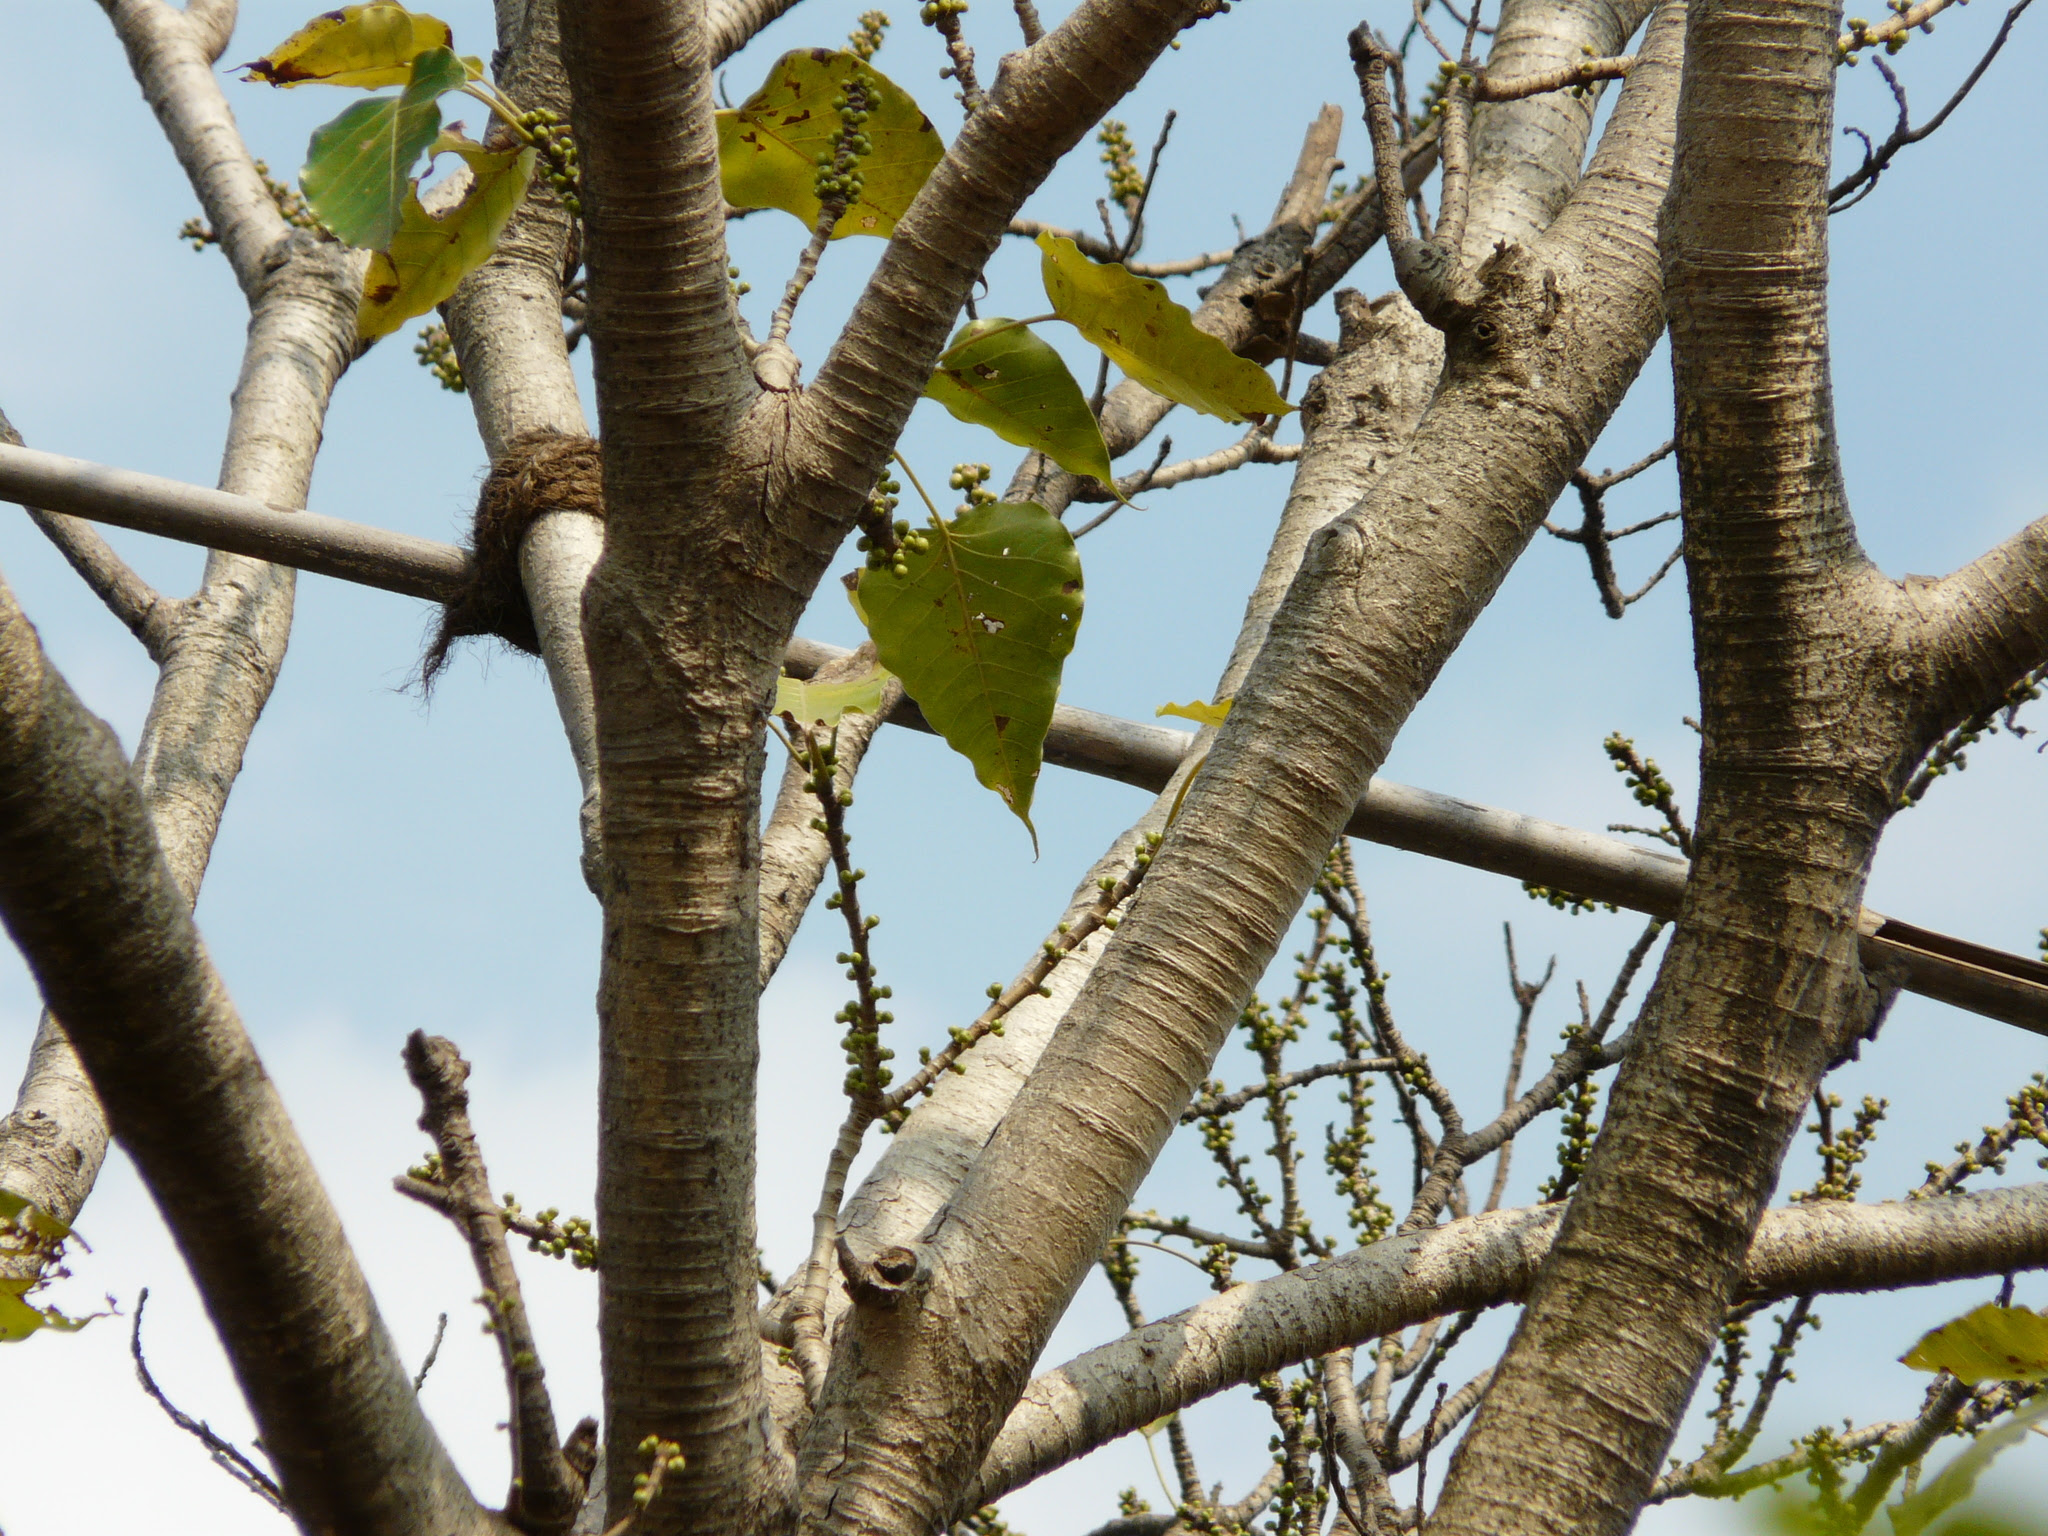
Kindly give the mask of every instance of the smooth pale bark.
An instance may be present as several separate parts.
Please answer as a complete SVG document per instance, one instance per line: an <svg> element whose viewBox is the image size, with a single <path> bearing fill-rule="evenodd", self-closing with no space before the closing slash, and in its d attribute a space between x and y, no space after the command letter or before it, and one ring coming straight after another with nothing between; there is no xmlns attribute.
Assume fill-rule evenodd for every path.
<svg viewBox="0 0 2048 1536"><path fill-rule="evenodd" d="M344 251L295 234L280 216L237 133L212 68L233 26L234 5L215 3L182 14L152 0L111 0L105 5L138 80L193 185L252 309L223 461L221 489L275 505L303 506L329 394L350 357L358 266ZM189 901L197 895L220 818L250 735L275 682L290 629L294 571L218 552L209 558L201 589L178 607L158 639L160 674L136 754L141 789L171 871ZM43 1019L15 1113L0 1125L0 1181L66 1222L76 1218L97 1177L108 1133L84 1070L53 1019Z"/></svg>
<svg viewBox="0 0 2048 1536"><path fill-rule="evenodd" d="M1032 1381L991 1449L969 1502L985 1502L1191 1403L1293 1364L1464 1310L1516 1303L1527 1294L1566 1210L1556 1205L1473 1216L1366 1246L1326 1262L1238 1287L1099 1347ZM1748 1251L1738 1300L1767 1302L1799 1294L1876 1291L2048 1266L2048 1185L2037 1184L1926 1200L1878 1204L1812 1203L1768 1211Z"/></svg>
<svg viewBox="0 0 2048 1536"><path fill-rule="evenodd" d="M1340 341L1340 356L1303 397L1304 447L1285 508L1227 665L1212 697L1231 697L1242 684L1312 534L1357 500L1404 452L1442 367L1442 342L1403 298L1395 297L1367 310L1354 298L1340 311L1353 334ZM914 1238L946 1202L1030 1073L1052 1032L1106 946L1106 938L1085 945L1052 976L1053 998L1029 1001L1007 1021L1004 1036L985 1041L910 1119L847 1209L848 1238L869 1252ZM1257 334L1255 316L1239 299L1300 258L1315 233L1330 171L1319 118L1266 232L1234 253L1229 267L1196 311L1195 324L1240 348ZM1504 210L1485 226L1505 238L1534 239L1555 212L1540 194L1491 193L1493 178L1532 179L1542 188L1575 185L1586 138L1516 127L1523 116L1554 116L1547 105L1518 101L1486 109L1499 134L1532 141L1530 161L1517 165L1500 156L1479 169L1477 195ZM1639 26L1649 7L1638 0L1621 7L1547 13L1571 55L1613 52ZM1126 379L1107 398L1102 427L1114 453L1132 449L1165 417L1171 403ZM1114 844L1079 883L1063 921L1092 899L1097 879L1122 872L1138 837L1161 829L1178 795L1180 776L1174 773L1144 817ZM1008 493L1058 508L1072 498L1075 478L1033 455L1021 465ZM1315 297L1329 290L1349 266L1326 261L1315 269ZM1512 213L1543 209L1543 225L1510 225ZM1206 728L1185 752L1204 752L1214 732ZM1367 239L1348 254L1354 261L1371 243ZM1058 761L1058 744L1048 741L1048 760Z"/></svg>
<svg viewBox="0 0 2048 1536"><path fill-rule="evenodd" d="M111 1119L196 1278L301 1530L384 1536L460 1536L506 1529L474 1501L422 1414L405 1365L383 1325L331 1204L196 934L187 891L163 854L145 798L109 727L88 713L49 663L10 591L0 584L0 912L53 1011L62 1017Z"/></svg>
<svg viewBox="0 0 2048 1536"><path fill-rule="evenodd" d="M1701 805L1686 899L1581 1184L1487 1400L1455 1460L1431 1529L1450 1533L1547 1532L1588 1536L1627 1530L1653 1482L1739 1284L1748 1243L1816 1084L1872 1019L1887 980L1858 964L1859 901L1878 838L1914 765L1944 729L1993 698L2048 649L2040 525L1946 583L1892 583L1873 570L1857 545L1839 477L1829 391L1826 316L1826 201L1837 15L1830 5L1754 5L1707 0L1691 14L1677 166L1663 233L1678 406L1678 457L1703 722Z"/></svg>
<svg viewBox="0 0 2048 1536"><path fill-rule="evenodd" d="M948 1516L1036 1355L1203 1076L1394 734L1524 546L1662 330L1653 224L1667 172L1680 36L1668 19L1653 31L1587 177L1548 234L1491 268L1483 310L1450 344L1444 379L1406 457L1381 477L1368 498L1319 533L1134 905L1034 1073L940 1220L912 1250L915 1265L892 1305L859 1305L833 1372L849 1399L885 1410L821 1412L810 1439L828 1439L842 1455L835 1478L805 1484L805 1519L822 1530L914 1532Z"/></svg>

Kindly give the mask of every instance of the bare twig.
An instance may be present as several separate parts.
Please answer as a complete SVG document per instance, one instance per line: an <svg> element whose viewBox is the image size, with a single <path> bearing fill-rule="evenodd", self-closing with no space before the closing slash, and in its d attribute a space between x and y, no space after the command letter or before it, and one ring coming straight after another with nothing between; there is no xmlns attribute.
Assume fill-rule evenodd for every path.
<svg viewBox="0 0 2048 1536"><path fill-rule="evenodd" d="M1534 982L1525 982L1520 976L1515 952L1511 925L1504 924L1504 937L1511 990L1518 1012L1502 1105L1504 1114L1516 1101L1535 1006L1555 974L1556 958L1552 956L1541 978ZM1485 1210L1498 1209L1507 1185L1514 1142L1510 1137L1501 1145Z"/></svg>
<svg viewBox="0 0 2048 1536"><path fill-rule="evenodd" d="M156 1383L146 1364L141 1341L143 1315L149 1293L145 1286L138 1294L131 1328L131 1353L141 1387L178 1427L195 1437L206 1447L213 1462L234 1479L281 1512L290 1513L278 1484L237 1447L217 1434L203 1421L193 1419L175 1406Z"/></svg>
<svg viewBox="0 0 2048 1536"><path fill-rule="evenodd" d="M1128 231L1116 259L1126 263L1142 242L1145 212L1155 184L1161 158L1177 116L1177 111L1169 110L1164 117L1160 131L1152 150L1142 186L1134 206L1128 212Z"/></svg>
<svg viewBox="0 0 2048 1536"><path fill-rule="evenodd" d="M466 1237L489 1317L488 1330L497 1338L507 1386L511 1426L512 1478L506 1509L507 1519L527 1530L565 1532L585 1500L586 1480L564 1457L542 1366L505 1236L506 1230L470 1121L466 1083L470 1068L451 1041L415 1030L403 1049L408 1075L423 1101L419 1125L435 1140L450 1215Z"/></svg>
<svg viewBox="0 0 2048 1536"><path fill-rule="evenodd" d="M1027 46L1036 44L1044 35L1044 28L1033 0L1014 0L1014 8Z"/></svg>
<svg viewBox="0 0 2048 1536"><path fill-rule="evenodd" d="M1935 133L1979 82L2007 40L2016 21L2033 0L2019 0L2006 15L1991 44L1966 79L1933 118L1917 129L1911 127L1903 85L1882 58L1873 54L1872 61L1889 85L1898 108L1897 125L1882 145L1872 149L1868 136L1853 128L1843 131L1863 139L1866 153L1860 166L1829 190L1830 212L1840 212L1867 196L1898 151ZM1864 32L1864 38L1874 43L1905 30L1904 13L1895 16ZM1928 19L1942 6L1914 6L1913 11L1926 10Z"/></svg>
<svg viewBox="0 0 2048 1536"><path fill-rule="evenodd" d="M1482 70L1476 72L1471 89L1473 102L1501 102L1518 100L1560 90L1583 90L1596 83L1624 78L1636 62L1633 54L1599 58L1590 58L1527 75L1501 79L1492 78Z"/></svg>
<svg viewBox="0 0 2048 1536"><path fill-rule="evenodd" d="M1610 546L1615 541L1674 520L1679 514L1672 512L1616 530L1607 529L1604 496L1608 490L1647 471L1674 452L1675 442L1669 442L1623 470L1593 474L1582 468L1574 472L1571 480L1581 499L1582 521L1577 529L1566 529L1546 520L1544 528L1555 537L1582 545L1586 550L1594 582L1609 618L1620 619L1626 608L1654 588L1679 557L1676 550L1643 587L1631 595L1621 591L1613 565Z"/></svg>
<svg viewBox="0 0 2048 1536"><path fill-rule="evenodd" d="M436 1330L429 1349L413 1379L413 1389L416 1394L422 1390L426 1379L437 1360L439 1351L444 1340L448 1321L448 1314L444 1312L438 1315Z"/></svg>

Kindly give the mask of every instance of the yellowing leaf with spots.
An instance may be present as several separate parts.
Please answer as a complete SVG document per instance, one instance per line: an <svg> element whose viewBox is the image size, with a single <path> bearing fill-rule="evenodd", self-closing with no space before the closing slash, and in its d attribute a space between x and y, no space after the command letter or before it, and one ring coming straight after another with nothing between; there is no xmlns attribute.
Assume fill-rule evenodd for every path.
<svg viewBox="0 0 2048 1536"><path fill-rule="evenodd" d="M351 6L321 14L261 59L234 67L249 70L244 79L289 88L306 82L372 89L407 83L413 58L431 49L452 47L452 32L448 24L428 14L412 12L399 4L380 3ZM471 79L482 75L479 61L464 59Z"/></svg>
<svg viewBox="0 0 2048 1536"><path fill-rule="evenodd" d="M1212 704L1197 698L1185 705L1171 702L1158 708L1155 712L1156 716L1165 717L1169 716L1183 718L1208 726L1220 726L1228 716L1232 703L1231 698L1223 698Z"/></svg>
<svg viewBox="0 0 2048 1536"><path fill-rule="evenodd" d="M1070 240L1041 233L1042 280L1053 311L1106 353L1128 376L1162 396L1228 422L1284 414L1291 410L1263 369L1231 352L1219 339L1195 328L1190 312L1170 298L1161 282L1133 275L1120 264L1093 262Z"/></svg>
<svg viewBox="0 0 2048 1536"><path fill-rule="evenodd" d="M1040 451L1072 474L1093 477L1114 491L1114 477L1106 444L1094 413L1058 351L1028 328L1015 320L987 317L963 325L939 360L924 393L962 421L987 427L1010 444Z"/></svg>
<svg viewBox="0 0 2048 1536"><path fill-rule="evenodd" d="M778 679L774 709L777 716L788 712L802 725L834 726L847 713L873 714L879 709L884 689L892 675L884 668L875 666L862 676L835 682L814 682L785 675Z"/></svg>
<svg viewBox="0 0 2048 1536"><path fill-rule="evenodd" d="M835 103L857 72L869 83L870 115L862 130L872 147L857 163L863 192L834 227L831 239L861 234L888 237L944 153L939 134L908 93L850 53L825 49L791 51L775 63L765 84L738 109L716 113L724 199L738 208L779 208L814 228L822 210L814 188L819 158L832 153L842 125Z"/></svg>
<svg viewBox="0 0 2048 1536"><path fill-rule="evenodd" d="M1946 1370L1968 1384L1999 1381L2048 1381L2048 1317L2025 1307L2002 1307L1989 1302L1924 1336L1902 1359L1911 1368L1926 1371Z"/></svg>
<svg viewBox="0 0 2048 1536"><path fill-rule="evenodd" d="M1029 813L1064 661L1073 646L1083 607L1082 570L1072 537L1058 519L1035 503L996 502L973 507L949 522L936 519L906 540L896 556L906 575L871 568L861 572L854 598L884 666L897 676L935 730L973 764L979 783L999 794L1036 837Z"/></svg>
<svg viewBox="0 0 2048 1536"><path fill-rule="evenodd" d="M470 185L456 206L437 217L427 212L414 188L404 196L399 226L386 247L371 258L357 320L358 332L365 341L387 335L410 319L426 313L452 295L464 277L487 261L527 188L537 156L532 148L490 152L452 129L434 141L431 154L451 152L461 155L470 171Z"/></svg>

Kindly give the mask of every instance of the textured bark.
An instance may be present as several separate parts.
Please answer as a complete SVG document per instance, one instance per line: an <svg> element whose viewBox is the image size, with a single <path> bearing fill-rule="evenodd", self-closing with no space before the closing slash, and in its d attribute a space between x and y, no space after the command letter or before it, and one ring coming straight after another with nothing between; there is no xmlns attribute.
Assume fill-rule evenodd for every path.
<svg viewBox="0 0 2048 1536"><path fill-rule="evenodd" d="M139 82L190 179L251 306L250 330L234 397L220 487L283 507L303 505L328 399L352 348L357 263L339 249L294 236L272 203L237 132L212 70L234 20L232 4L198 6L189 16L150 0L108 0L106 6ZM197 893L226 799L240 768L244 749L277 675L289 633L294 572L240 557L214 554L198 593L182 603L159 639L161 672L136 755L141 791L174 878L190 901ZM0 1175L12 1189L33 1163L38 1205L69 1220L82 1207L96 1178L106 1139L106 1126L76 1057L49 1018L44 1019L16 1113L0 1126Z"/></svg>
<svg viewBox="0 0 2048 1536"><path fill-rule="evenodd" d="M829 1441L844 1458L835 1478L805 1484L805 1519L826 1531L916 1531L947 1514L1043 1343L1198 1084L1396 730L1528 540L1662 329L1653 232L1668 163L1679 35L1668 21L1653 32L1588 176L1551 231L1526 252L1495 264L1474 330L1451 337L1445 377L1409 452L1361 503L1318 534L1139 898L1026 1086L936 1226L916 1248L916 1270L895 1307L858 1307L810 1442ZM834 1398L888 1406L850 1415Z"/></svg>
<svg viewBox="0 0 2048 1536"><path fill-rule="evenodd" d="M1326 1262L1242 1286L1123 1336L1033 1380L987 1457L970 1502L991 1500L1114 1439L1206 1397L1295 1363L1464 1310L1521 1301L1549 1250L1565 1208L1544 1206L1475 1216L1372 1244ZM1767 1302L1801 1294L1873 1291L2003 1274L2048 1264L2048 1184L1926 1200L1862 1205L1826 1201L1768 1211L1749 1250L1738 1300Z"/></svg>
<svg viewBox="0 0 2048 1536"><path fill-rule="evenodd" d="M597 1204L606 1257L599 1276L607 1442L631 1447L650 1434L679 1442L689 1462L679 1488L646 1517L656 1531L755 1529L776 1500L762 1431L759 1353L753 1335L756 787L762 764L758 715L768 679L753 657L770 639L748 605L756 584L711 575L738 575L717 482L723 449L753 394L728 292L702 5L565 5L564 56L575 91L574 130L583 157L589 303L608 496L604 554L585 592L585 633L595 688L605 923L599 1002L601 1147ZM632 1459L611 1455L605 1469L610 1519L631 1510Z"/></svg>
<svg viewBox="0 0 2048 1536"><path fill-rule="evenodd" d="M295 1517L308 1534L342 1530L387 1536L456 1536L504 1529L474 1502L422 1415L405 1366L383 1326L332 1207L193 927L188 894L161 851L148 807L110 729L86 711L48 662L11 593L0 586L0 911L53 1010L62 1017L119 1134L187 1260L243 1387Z"/></svg>
<svg viewBox="0 0 2048 1536"><path fill-rule="evenodd" d="M1583 1180L1487 1401L1456 1459L1431 1528L1454 1532L1623 1532L1648 1492L1713 1344L1786 1147L1821 1076L1870 1021L1886 977L1866 977L1858 961L1859 900L1878 838L1912 766L1941 732L2043 653L2039 525L1948 583L1890 583L1872 569L1855 542L1836 459L1827 370L1826 197L1836 12L1825 4L1760 8L1724 1L1697 6L1690 23L1679 154L1664 236L1678 402L1678 453L1704 730L1697 852L1680 917ZM1987 588L1999 595L1974 617L1968 677L1952 673L1956 609Z"/></svg>
<svg viewBox="0 0 2048 1536"><path fill-rule="evenodd" d="M1021 201L1163 49L1193 10L1192 0L1089 0L1029 54L1014 57L901 223L815 386L799 394L787 350L763 349L757 389L742 349L725 274L722 204L712 135L708 38L698 5L566 6L563 33L583 156L591 306L607 489L606 550L585 594L585 632L596 692L607 928L600 1001L602 1146L598 1206L608 1254L601 1275L609 1439L627 1445L652 1432L679 1440L690 1460L679 1497L648 1514L659 1529L729 1529L760 1517L778 1498L755 1338L752 1195L758 958L757 822L763 706L796 618L882 467L971 283ZM609 1470L612 1513L624 1514L632 1469L619 1460Z"/></svg>

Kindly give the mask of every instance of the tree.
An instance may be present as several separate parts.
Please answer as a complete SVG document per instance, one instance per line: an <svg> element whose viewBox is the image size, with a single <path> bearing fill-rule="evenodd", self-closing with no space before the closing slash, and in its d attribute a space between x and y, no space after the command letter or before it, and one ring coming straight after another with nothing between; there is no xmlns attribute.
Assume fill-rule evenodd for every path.
<svg viewBox="0 0 2048 1536"><path fill-rule="evenodd" d="M1279 1474L1227 1498L1182 1479L1187 1527L1252 1518L1398 1528L1389 1477L1469 1418L1430 1529L1618 1531L1660 1492L1725 1489L1756 1432L1737 1417L1742 1324L1759 1299L1797 1297L1781 1342L1795 1344L1819 1291L2004 1274L2048 1261L2041 1189L1949 1193L2043 1127L2038 1090L1909 1207L1847 1206L1875 1111L1839 1127L1820 1085L1908 987L2040 1028L2048 970L1868 915L1862 895L1885 823L2038 686L2048 655L2048 522L2033 522L1942 582L1882 578L1858 550L1834 449L1824 298L1827 209L1869 190L1911 124L1830 186L1831 95L1844 57L1878 57L1938 5L1865 26L1817 9L1507 7L1481 67L1475 13L1428 93L1403 82L1435 37L1351 36L1373 174L1332 195L1340 112L1317 115L1270 226L1221 256L1195 322L1216 346L1313 383L1281 528L1198 737L1055 715L1048 752L1155 788L1155 806L1103 855L1030 965L926 1071L897 1082L841 813L887 692L825 732L795 698L777 723L795 756L763 818L770 710L782 668L875 683L794 631L848 537L866 541L859 593L883 660L1021 816L1038 767L1028 725L1074 614L1034 641L1033 681L947 712L944 667L890 624L902 591L1001 528L971 591L1029 591L1017 540L1064 584L1091 434L1030 454L997 504L963 466L967 509L924 530L892 519L889 456L933 371L1003 338L954 332L988 265L1031 194L1186 29L1271 25L1203 0L1085 0L1049 31L1020 3L1026 47L983 83L955 5L930 6L967 119L900 210L881 203L887 100L868 20L804 105L827 119L826 159L794 195L812 238L762 340L741 326L726 232L741 186L722 170L714 75L783 5L614 4L498 7L499 136L462 148L474 209L512 162L536 176L491 256L446 299L447 342L493 464L469 554L264 510L303 506L331 392L369 329L364 256L313 227L346 222L310 174L303 203L268 179L235 132L218 74L234 6L109 0L113 26L251 306L220 497L8 453L14 493L162 668L133 766L77 701L12 601L0 616L1 908L51 1008L5 1148L23 1266L39 1269L89 1193L110 1128L159 1199L251 1406L282 1502L308 1531L565 1530L580 1512L653 1530L923 1531L956 1525L1016 1483L1227 1385L1256 1381L1279 1432ZM402 1182L467 1236L503 1353L515 1481L501 1513L475 1497L435 1435L328 1198L189 915L226 797L284 654L292 572L258 554L444 601L443 637L496 632L543 655L584 785L584 865L603 906L597 1237L493 1196L452 1045L416 1035L406 1057L437 1152ZM1628 741L1609 749L1692 869L1556 829L1512 827L1373 782L1394 740L1568 486L1579 485L1599 598L1623 610L1589 455L1669 318L1701 738L1698 826ZM1550 1066L1481 1125L1395 1021L1341 835L1348 826L1653 915L1610 994ZM760 994L828 869L846 930L848 1115L805 1266L764 1306L753 1211ZM1135 452L1177 400L1259 420L1233 448L1125 477L1103 500L1284 456L1271 414L1213 394L1225 367L1133 344L1122 308L1094 324L1130 378L1096 397L1103 450ZM585 1500L595 1442L556 1422L506 1234L596 1259L604 1390L602 1474ZM1858 1444L1814 1437L1759 1479L1874 1457L1832 1518L1860 1526L1941 1433L2011 1412L2026 1389L1956 1380ZM1152 177L1113 132L1104 237L1049 234L1047 302L1093 335L1071 295L1138 250ZM873 206L896 227L807 384L787 329L840 221ZM1204 1126L1252 1237L1131 1211L1138 1186L1186 1117ZM1221 1284L1234 1252L1280 1273L1147 1331L1129 1287L1141 1232L1196 1241ZM1287 1092L1303 1069L1345 1086L1329 1156L1365 1245L1349 1256L1303 1212ZM1473 1214L1464 1176L1524 1126L1561 1102L1570 1115L1552 1209ZM218 548L196 597L165 602L71 513L197 533ZM1403 1429L1468 1311L1527 1299L1501 1363ZM1098 1264L1126 1303L1133 1335L1034 1381L1051 1329ZM1367 1084L1382 1075L1416 1150L1412 1200L1388 1210L1365 1150ZM1725 1365L1713 1447L1658 1486L1666 1454L1717 1340ZM1817 1101L1824 1162L1812 1199L1765 1217L1789 1142ZM1308 975L1276 1010L1246 1004L1313 892ZM1382 239L1401 293L1336 297L1337 340L1307 334L1306 317ZM1281 1190L1275 1206L1229 1148L1230 1114L1266 1114ZM408 30L388 85L460 90L467 72ZM387 173L388 220L346 227L409 282L396 232L426 220ZM1242 1026L1261 1060L1248 1096L1211 1079L1219 1049ZM564 313L595 354L597 450L570 369ZM1290 1066L1316 988L1343 1056ZM842 1199L854 1149L879 1120L898 1130L864 1187ZM979 656L1019 619L966 599ZM1590 1073L1618 1063L1604 1126L1592 1139ZM1637 1023L1611 1031L1669 924ZM1513 975L1523 1042L1543 989ZM1601 82L1626 78L1596 138Z"/></svg>

